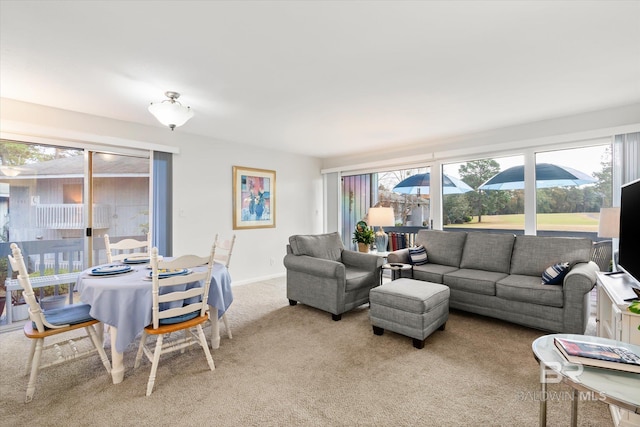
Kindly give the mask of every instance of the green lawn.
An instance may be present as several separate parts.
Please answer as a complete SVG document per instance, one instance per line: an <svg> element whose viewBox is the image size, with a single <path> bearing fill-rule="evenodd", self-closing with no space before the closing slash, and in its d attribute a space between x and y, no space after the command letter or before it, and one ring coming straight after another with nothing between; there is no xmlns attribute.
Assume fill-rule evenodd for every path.
<svg viewBox="0 0 640 427"><path fill-rule="evenodd" d="M537 228L541 230L554 230L577 231L598 232L599 213L594 212L588 213L561 213L537 214ZM482 222L478 224L478 218L476 217L469 223L448 225L445 227L474 228L494 228L498 229L519 228L524 228L524 214L514 214L510 215L486 215L482 216Z"/></svg>

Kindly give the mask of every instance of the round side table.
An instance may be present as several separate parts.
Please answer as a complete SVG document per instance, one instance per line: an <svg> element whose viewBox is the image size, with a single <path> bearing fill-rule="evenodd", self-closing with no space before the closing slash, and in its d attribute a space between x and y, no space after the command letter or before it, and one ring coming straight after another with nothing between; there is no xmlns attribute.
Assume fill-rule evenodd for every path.
<svg viewBox="0 0 640 427"><path fill-rule="evenodd" d="M391 270L391 277L392 281L397 279L398 277L402 277L402 271L411 271L411 278L413 278L413 264L395 263L387 263L382 266L383 269Z"/></svg>

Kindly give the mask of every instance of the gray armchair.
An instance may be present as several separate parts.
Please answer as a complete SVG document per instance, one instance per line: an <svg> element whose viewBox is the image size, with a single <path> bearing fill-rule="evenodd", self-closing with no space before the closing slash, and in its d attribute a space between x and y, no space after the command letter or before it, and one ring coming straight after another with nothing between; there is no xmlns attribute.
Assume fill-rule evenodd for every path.
<svg viewBox="0 0 640 427"><path fill-rule="evenodd" d="M369 290L379 285L383 259L375 255L346 250L343 245L339 234L335 232L321 235L295 235L290 237L284 261L287 272L287 297L291 306L299 302L330 313L334 321L340 320L342 314L369 301Z"/></svg>

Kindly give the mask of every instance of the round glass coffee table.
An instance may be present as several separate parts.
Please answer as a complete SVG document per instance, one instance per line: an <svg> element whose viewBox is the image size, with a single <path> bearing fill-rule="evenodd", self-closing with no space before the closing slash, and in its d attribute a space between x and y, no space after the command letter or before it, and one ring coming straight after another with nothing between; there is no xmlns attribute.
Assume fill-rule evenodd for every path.
<svg viewBox="0 0 640 427"><path fill-rule="evenodd" d="M546 398L547 394L546 385L550 383L564 383L572 387L573 391L572 399L571 426L577 426L577 405L581 395L586 392L590 396L611 405L614 405L631 412L640 414L640 374L610 369L599 368L569 363L556 347L554 343L554 338L563 338L596 343L605 345L622 346L640 355L640 346L618 341L593 336L566 334L553 334L540 337L533 342L532 347L534 355L540 366L540 376L541 388L539 421L541 426L546 426Z"/></svg>

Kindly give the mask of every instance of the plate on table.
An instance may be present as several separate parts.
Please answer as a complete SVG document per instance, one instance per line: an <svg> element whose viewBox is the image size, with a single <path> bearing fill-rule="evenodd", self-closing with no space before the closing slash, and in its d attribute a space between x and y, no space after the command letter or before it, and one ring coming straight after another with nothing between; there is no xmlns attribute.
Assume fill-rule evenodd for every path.
<svg viewBox="0 0 640 427"><path fill-rule="evenodd" d="M170 277L181 275L186 275L191 273L191 270L184 268L180 268L182 269L159 269L158 272L159 272L158 276L160 279ZM151 271L148 276L152 277L153 272Z"/></svg>
<svg viewBox="0 0 640 427"><path fill-rule="evenodd" d="M113 264L111 265L106 265L95 268L91 270L90 275L97 276L114 275L128 272L132 270L132 267L128 265Z"/></svg>
<svg viewBox="0 0 640 427"><path fill-rule="evenodd" d="M149 257L132 257L130 258L125 258L122 263L129 264L142 264L151 262Z"/></svg>

